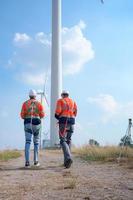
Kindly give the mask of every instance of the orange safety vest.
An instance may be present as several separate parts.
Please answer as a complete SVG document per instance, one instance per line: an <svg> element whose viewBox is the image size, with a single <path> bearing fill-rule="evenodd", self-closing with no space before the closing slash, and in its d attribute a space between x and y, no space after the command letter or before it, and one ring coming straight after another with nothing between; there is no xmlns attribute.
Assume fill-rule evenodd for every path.
<svg viewBox="0 0 133 200"><path fill-rule="evenodd" d="M44 110L42 104L34 99L31 99L27 100L27 101L23 103L21 111L21 115L20 113L22 119L31 118L31 117L34 118L43 118L45 114L44 115Z"/></svg>
<svg viewBox="0 0 133 200"><path fill-rule="evenodd" d="M66 118L76 117L77 113L77 106L75 102L71 99L68 97L60 99L57 101L55 113L56 114L61 117L68 117Z"/></svg>

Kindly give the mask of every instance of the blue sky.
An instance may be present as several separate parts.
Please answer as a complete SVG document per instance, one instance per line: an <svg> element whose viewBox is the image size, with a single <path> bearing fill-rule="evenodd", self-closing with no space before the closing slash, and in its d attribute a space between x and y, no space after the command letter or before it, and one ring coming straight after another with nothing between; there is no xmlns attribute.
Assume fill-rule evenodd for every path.
<svg viewBox="0 0 133 200"><path fill-rule="evenodd" d="M101 4L99 0L62 0L62 39L63 61L63 84L64 88L69 90L72 98L78 103L78 114L77 121L73 138L73 143L79 145L87 143L90 138L96 139L101 144L118 144L119 140L125 133L128 123L128 118L133 116L133 66L132 54L133 44L133 2L130 0L105 0L105 4ZM14 0L0 0L0 7L0 89L1 93L0 104L0 118L1 126L0 133L1 137L0 144L0 148L23 148L24 144L24 139L23 122L19 116L22 104L28 97L29 88L42 89L47 71L50 70L51 42L51 0L27 0L20 1ZM47 133L49 129L49 109L43 102L46 108L47 116L44 122L44 129ZM48 75L47 88L48 99L50 92L50 78Z"/></svg>

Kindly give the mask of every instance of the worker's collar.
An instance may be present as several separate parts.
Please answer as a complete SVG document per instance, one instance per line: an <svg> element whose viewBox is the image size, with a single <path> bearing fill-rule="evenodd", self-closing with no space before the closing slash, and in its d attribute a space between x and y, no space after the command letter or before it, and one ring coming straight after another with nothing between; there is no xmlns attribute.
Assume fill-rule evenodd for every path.
<svg viewBox="0 0 133 200"><path fill-rule="evenodd" d="M30 100L36 100L36 98L34 97L30 97Z"/></svg>
<svg viewBox="0 0 133 200"><path fill-rule="evenodd" d="M66 97L62 97L62 99L70 98L68 96Z"/></svg>
<svg viewBox="0 0 133 200"><path fill-rule="evenodd" d="M65 96L63 95L60 97L65 98L69 98L69 96Z"/></svg>

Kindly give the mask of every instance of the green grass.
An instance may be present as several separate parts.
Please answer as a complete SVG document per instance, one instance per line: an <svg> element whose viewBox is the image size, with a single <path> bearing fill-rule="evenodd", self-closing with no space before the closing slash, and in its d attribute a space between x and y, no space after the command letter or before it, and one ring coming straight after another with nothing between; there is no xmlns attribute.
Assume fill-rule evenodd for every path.
<svg viewBox="0 0 133 200"><path fill-rule="evenodd" d="M73 151L76 155L83 159L87 161L116 161L119 157L121 153L121 158L126 158L133 159L133 148L125 148L125 147L123 148L115 146L111 146L99 147L91 146L87 145L79 148L74 148Z"/></svg>
<svg viewBox="0 0 133 200"><path fill-rule="evenodd" d="M0 151L0 161L9 161L7 160L17 158L21 156L21 153L19 151L15 150L6 150L4 151Z"/></svg>

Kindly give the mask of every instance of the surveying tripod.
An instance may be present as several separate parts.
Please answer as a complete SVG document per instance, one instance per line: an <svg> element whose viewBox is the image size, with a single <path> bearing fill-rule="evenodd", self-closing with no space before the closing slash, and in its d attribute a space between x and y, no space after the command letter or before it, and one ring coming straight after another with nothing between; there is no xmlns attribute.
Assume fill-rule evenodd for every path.
<svg viewBox="0 0 133 200"><path fill-rule="evenodd" d="M120 161L122 154L122 147L123 149L126 145L126 151L127 149L128 144L126 144L127 142L127 137L130 143L131 142L132 144L131 131L132 126L133 127L132 123L132 119L130 118L129 117L129 121L125 136L124 135L123 140L121 145L121 149L118 160Z"/></svg>
<svg viewBox="0 0 133 200"><path fill-rule="evenodd" d="M131 134L132 123L132 119L130 117L128 127L126 131L125 137L123 143L124 147L126 142L127 136L131 142L132 141Z"/></svg>

